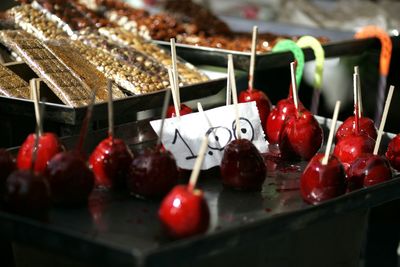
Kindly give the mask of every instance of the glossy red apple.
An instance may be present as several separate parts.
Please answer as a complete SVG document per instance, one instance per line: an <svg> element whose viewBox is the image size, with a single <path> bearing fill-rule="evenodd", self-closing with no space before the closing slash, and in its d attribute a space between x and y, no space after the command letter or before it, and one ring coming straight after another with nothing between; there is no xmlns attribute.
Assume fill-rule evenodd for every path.
<svg viewBox="0 0 400 267"><path fill-rule="evenodd" d="M180 114L181 116L189 114L193 112L193 110L189 107L184 104L181 104L180 109ZM175 111L175 109L173 105L168 107L166 116L167 118L171 118L176 116Z"/></svg>
<svg viewBox="0 0 400 267"><path fill-rule="evenodd" d="M76 151L68 151L66 152L62 152L54 156L49 162L45 171L45 176L49 182L54 203L63 206L73 206L87 203L89 195L93 189L94 183L94 175L88 166L86 162L80 153Z"/></svg>
<svg viewBox="0 0 400 267"><path fill-rule="evenodd" d="M131 152L124 142L124 141L110 136L102 141L98 145L92 153L89 159L89 165L94 173L95 177L95 184L100 187L107 188L121 188L126 186L126 175L133 158Z"/></svg>
<svg viewBox="0 0 400 267"><path fill-rule="evenodd" d="M346 185L344 168L340 161L335 156L330 156L327 165L323 165L322 160L325 154L318 153L310 160L300 179L300 190L302 197L307 203L316 204L334 198L343 194L346 192Z"/></svg>
<svg viewBox="0 0 400 267"><path fill-rule="evenodd" d="M48 162L51 158L62 150L62 145L58 138L55 134L51 133L43 133L39 140L38 147L37 156L34 168L35 172L43 173L46 167ZM32 151L34 147L35 143L35 134L30 134L26 139L20 148L17 157L17 167L22 170L28 170L31 168L32 160Z"/></svg>
<svg viewBox="0 0 400 267"><path fill-rule="evenodd" d="M6 150L4 149L0 149L0 195L3 193L4 189L4 185L6 180L11 173L15 170L16 170L16 165L14 157Z"/></svg>
<svg viewBox="0 0 400 267"><path fill-rule="evenodd" d="M168 151L157 146L153 148L146 149L138 153L130 164L127 174L127 185L129 192L133 195L146 198L163 197L177 184L179 174L178 173L176 162L172 154Z"/></svg>
<svg viewBox="0 0 400 267"><path fill-rule="evenodd" d="M186 185L178 185L173 188L163 200L158 212L159 218L162 224L171 238L183 238L203 233L207 231L209 224L209 218L210 218L208 205L204 198L203 192L197 189L190 191Z"/></svg>
<svg viewBox="0 0 400 267"><path fill-rule="evenodd" d="M221 170L222 182L224 186L240 190L261 190L262 185L266 177L266 167L263 159L259 151L252 143L252 142L246 139L238 139L232 141L225 147L223 157L221 163Z"/></svg>
<svg viewBox="0 0 400 267"><path fill-rule="evenodd" d="M16 170L6 179L4 197L5 207L9 212L42 220L47 219L47 216L51 201L50 194L50 188L45 178L38 174L36 174L29 170Z"/></svg>
<svg viewBox="0 0 400 267"><path fill-rule="evenodd" d="M267 119L271 109L271 103L269 99L265 93L259 90L255 89L252 90L248 89L249 90L242 91L239 96L239 103L245 103L255 101L257 106L261 122L261 124L265 129L266 121Z"/></svg>
<svg viewBox="0 0 400 267"><path fill-rule="evenodd" d="M391 140L388 146L387 153L386 151L386 156L390 163L392 167L398 171L400 171L400 134L398 134Z"/></svg>
<svg viewBox="0 0 400 267"><path fill-rule="evenodd" d="M277 104L271 111L269 114L265 127L267 139L271 144L275 144L279 143L279 140L282 128L287 118L296 114L296 110L292 96L286 99L280 100ZM304 106L299 102L299 107L300 111L304 110Z"/></svg>
<svg viewBox="0 0 400 267"><path fill-rule="evenodd" d="M354 133L355 133L355 116L351 116L345 120L338 129L336 135L336 142L341 141L339 140L343 138ZM376 140L377 136L377 131L374 124L373 120L367 117L362 117L360 118L359 119L359 125L360 131L361 133L365 133L373 139Z"/></svg>
<svg viewBox="0 0 400 267"><path fill-rule="evenodd" d="M349 191L357 190L365 186L370 186L392 179L392 173L389 162L384 158L378 155L369 154L365 154L358 157L351 165L349 169L347 178L348 182L348 187Z"/></svg>
<svg viewBox="0 0 400 267"><path fill-rule="evenodd" d="M353 162L359 157L364 154L368 153L372 153L375 145L375 141L372 138L365 134L354 134L354 133L340 140L336 145L333 153L342 163L345 169L346 173Z"/></svg>
<svg viewBox="0 0 400 267"><path fill-rule="evenodd" d="M295 115L288 117L284 125L283 126L279 142L279 145L281 153L281 157L286 160L293 160L300 159L309 160L316 154L321 147L323 139L323 131L311 112L304 110Z"/></svg>

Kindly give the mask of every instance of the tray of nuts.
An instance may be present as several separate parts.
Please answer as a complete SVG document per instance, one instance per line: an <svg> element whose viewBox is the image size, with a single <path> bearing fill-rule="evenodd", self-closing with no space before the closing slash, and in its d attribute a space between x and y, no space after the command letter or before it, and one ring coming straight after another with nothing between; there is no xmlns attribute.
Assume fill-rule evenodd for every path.
<svg viewBox="0 0 400 267"><path fill-rule="evenodd" d="M169 47L169 38L176 38L178 54L183 58L195 64L209 64L217 66L226 66L227 54L232 54L236 67L247 71L250 64L251 36L251 30L254 25L258 26L260 32L258 36L256 70L263 70L278 66L284 66L293 60L292 54L287 52L271 53L273 47L281 39L291 39L295 41L303 35L315 36L322 43L326 57L333 57L358 54L366 50L379 47L379 43L372 39L358 40L353 39L354 32L323 29L317 29L280 23L268 22L259 20L255 21L224 16L219 18L203 7L191 1L164 1L164 11L151 12L134 8L117 0L111 1L96 1L96 5L88 5L94 10L101 13L111 21L128 31L142 35L165 47ZM312 60L314 56L311 49L303 49L306 60Z"/></svg>

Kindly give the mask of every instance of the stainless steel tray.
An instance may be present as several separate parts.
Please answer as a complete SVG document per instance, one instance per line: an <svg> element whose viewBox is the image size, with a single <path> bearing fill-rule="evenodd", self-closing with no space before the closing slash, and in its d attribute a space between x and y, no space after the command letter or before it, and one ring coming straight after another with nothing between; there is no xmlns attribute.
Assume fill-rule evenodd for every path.
<svg viewBox="0 0 400 267"><path fill-rule="evenodd" d="M251 21L237 18L227 17L221 17L234 31L250 32L253 25L258 25L260 34L264 31L280 34L295 36L307 35L328 37L331 41L323 46L326 57L334 57L360 54L366 50L375 49L379 49L380 45L378 40L372 39L357 40L353 38L354 33L342 31L302 27L297 25L292 25L262 21ZM226 66L228 53L233 55L234 63L237 68L248 71L250 60L250 53L230 50L183 44L176 43L177 52L180 57L194 64L199 65L208 64L206 65ZM275 53L267 52L257 53L256 66L256 70L265 70L288 65L294 59L290 52ZM311 49L303 49L306 61L314 59L314 55ZM158 41L153 41L169 50L169 43L164 41Z"/></svg>

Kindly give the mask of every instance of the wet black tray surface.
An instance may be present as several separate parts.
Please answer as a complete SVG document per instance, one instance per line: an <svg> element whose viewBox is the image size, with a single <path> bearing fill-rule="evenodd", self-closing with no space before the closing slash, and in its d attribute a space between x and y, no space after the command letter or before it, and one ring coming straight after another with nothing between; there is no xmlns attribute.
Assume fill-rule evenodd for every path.
<svg viewBox="0 0 400 267"><path fill-rule="evenodd" d="M221 253L235 249L243 244L262 239L269 239L280 233L289 234L317 222L355 211L366 210L374 206L399 198L400 179L396 178L384 183L368 188L362 189L315 206L306 205L301 198L298 189L299 176L306 163L304 162L293 164L276 162L273 157L265 155L269 171L262 192L237 192L223 188L219 180L217 170L202 172L199 183L199 188L203 189L211 211L211 229L207 234L176 241L168 240L163 233L157 218L159 200L142 200L133 198L122 192L112 193L101 191L93 191L87 207L76 209L53 208L48 223L42 223L0 212L0 236L14 241L68 256L92 264L116 266L122 265L136 266L190 266L190 262L213 257ZM145 121L116 127L116 135L124 139L135 148L148 142L153 142L155 136ZM89 152L97 142L106 136L105 130L94 134L88 138L87 147ZM69 138L64 140L67 146L71 145L75 140ZM330 121L320 118L320 123L326 125ZM388 142L390 136L385 135L384 142Z"/></svg>

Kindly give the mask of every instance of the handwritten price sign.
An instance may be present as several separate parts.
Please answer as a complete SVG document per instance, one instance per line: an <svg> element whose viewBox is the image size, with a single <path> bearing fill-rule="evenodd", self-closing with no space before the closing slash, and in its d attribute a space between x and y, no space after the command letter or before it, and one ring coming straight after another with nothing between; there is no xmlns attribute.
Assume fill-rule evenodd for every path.
<svg viewBox="0 0 400 267"><path fill-rule="evenodd" d="M170 118L165 120L164 131L162 139L163 145L173 153L179 167L185 169L192 169L204 135L208 134L209 138L209 143L202 169L205 170L220 165L225 146L235 139L237 139L236 132L236 127L234 105L224 106L205 111L204 114L200 113L194 113L183 116L180 118ZM238 105L240 117L240 125L241 137L252 141L254 145L258 148L260 152L267 152L267 143L265 140L263 131L255 102L243 103ZM157 120L149 122L157 134L160 128L161 120Z"/></svg>

